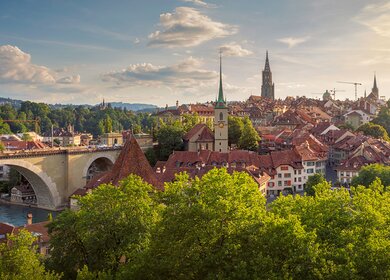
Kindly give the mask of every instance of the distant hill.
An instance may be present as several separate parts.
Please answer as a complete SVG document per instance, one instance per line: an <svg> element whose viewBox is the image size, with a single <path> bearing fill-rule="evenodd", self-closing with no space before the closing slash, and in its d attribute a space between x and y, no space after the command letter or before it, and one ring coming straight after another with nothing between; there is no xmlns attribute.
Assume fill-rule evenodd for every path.
<svg viewBox="0 0 390 280"><path fill-rule="evenodd" d="M7 104L11 104L12 106L16 108L20 108L23 101L21 100L16 100L8 98L0 97L0 105Z"/></svg>
<svg viewBox="0 0 390 280"><path fill-rule="evenodd" d="M155 112L158 107L155 105L150 104L134 103L113 102L109 102L113 108L125 108L134 112L140 111L141 112ZM0 98L0 105L5 104L10 104L14 107L19 109L21 106L22 102L25 102L22 100L17 100L9 98L1 97ZM67 107L77 107L82 106L87 108L91 108L95 106L94 105L82 104L84 105L64 104L47 104L52 108L59 109Z"/></svg>
<svg viewBox="0 0 390 280"><path fill-rule="evenodd" d="M114 108L126 108L127 110L136 111L153 111L157 108L159 108L155 105L150 104L132 103L114 102L110 102L111 106Z"/></svg>

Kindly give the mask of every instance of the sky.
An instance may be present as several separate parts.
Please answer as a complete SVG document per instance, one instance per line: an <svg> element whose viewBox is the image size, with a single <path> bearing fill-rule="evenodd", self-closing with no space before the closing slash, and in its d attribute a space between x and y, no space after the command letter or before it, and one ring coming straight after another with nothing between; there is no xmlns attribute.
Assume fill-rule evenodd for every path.
<svg viewBox="0 0 390 280"><path fill-rule="evenodd" d="M103 98L108 102L147 103L161 106L187 103L205 102L215 100L218 90L219 50L222 50L224 92L228 101L244 101L251 95L261 95L261 72L264 67L266 50L268 50L276 97L301 96L320 98L325 90L336 89L336 99L354 99L354 85L337 82L342 81L363 83L357 88L359 97L370 93L375 72L380 95L390 99L390 1L368 0L239 0L210 1L196 0L82 0L16 0L12 1L0 1L0 96L39 102L71 104L98 104Z"/></svg>

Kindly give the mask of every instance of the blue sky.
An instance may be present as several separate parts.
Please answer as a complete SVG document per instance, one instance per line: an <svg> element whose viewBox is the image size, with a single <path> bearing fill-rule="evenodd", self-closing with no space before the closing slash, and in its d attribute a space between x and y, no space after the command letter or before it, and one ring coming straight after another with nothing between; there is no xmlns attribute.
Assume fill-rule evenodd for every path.
<svg viewBox="0 0 390 280"><path fill-rule="evenodd" d="M17 0L13 1L0 1L0 96L52 103L96 104L104 98L108 101L153 103L162 106L166 104L205 102L214 99L218 91L218 49L222 47L223 53L224 90L228 100L246 100L250 94L260 95L261 71L264 66L265 50L269 50L271 68L275 85L277 98L301 95L320 97L320 93L333 88L343 90L337 93L339 98L354 98L354 86L336 81L354 81L364 83L358 90L358 95L371 91L374 72L376 72L380 94L390 99L390 1L336 0L310 0L240 1L232 0L218 1L188 0L102 1Z"/></svg>

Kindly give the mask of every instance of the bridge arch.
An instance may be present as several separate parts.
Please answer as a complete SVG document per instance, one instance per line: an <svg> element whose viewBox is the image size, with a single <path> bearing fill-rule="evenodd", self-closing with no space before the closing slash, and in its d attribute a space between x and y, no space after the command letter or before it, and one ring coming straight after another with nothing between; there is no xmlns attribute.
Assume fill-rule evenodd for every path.
<svg viewBox="0 0 390 280"><path fill-rule="evenodd" d="M37 203L39 207L51 209L55 209L59 208L62 204L61 198L56 185L48 175L39 168L27 161L20 159L11 159L7 160L1 160L1 164L9 166L13 168L23 175L28 181L31 185L35 193L37 199Z"/></svg>
<svg viewBox="0 0 390 280"><path fill-rule="evenodd" d="M84 168L83 172L83 176L88 179L89 171L92 165L96 163L100 165L101 171L106 171L110 170L113 166L115 162L116 158L114 155L108 154L96 154L91 157L87 162Z"/></svg>

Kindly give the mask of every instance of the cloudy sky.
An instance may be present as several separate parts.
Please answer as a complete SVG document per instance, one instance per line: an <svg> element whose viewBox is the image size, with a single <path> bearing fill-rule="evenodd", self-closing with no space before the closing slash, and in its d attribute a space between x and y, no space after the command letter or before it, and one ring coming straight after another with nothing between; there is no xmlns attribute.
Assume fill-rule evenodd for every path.
<svg viewBox="0 0 390 280"><path fill-rule="evenodd" d="M215 99L218 89L218 49L223 49L224 90L228 100L246 100L251 94L260 95L261 71L264 66L265 51L269 50L271 68L275 85L277 98L302 95L318 98L327 89L337 88L337 98L354 98L354 85L336 83L342 81L361 82L357 94L363 95L364 90L371 91L374 73L376 71L380 95L390 98L390 1L364 0L239 0L210 1L196 0L111 0L67 0L17 0L13 1L0 1L0 96L52 103L95 104L102 100L135 103L150 103L162 106L166 104L204 102Z"/></svg>

